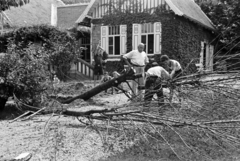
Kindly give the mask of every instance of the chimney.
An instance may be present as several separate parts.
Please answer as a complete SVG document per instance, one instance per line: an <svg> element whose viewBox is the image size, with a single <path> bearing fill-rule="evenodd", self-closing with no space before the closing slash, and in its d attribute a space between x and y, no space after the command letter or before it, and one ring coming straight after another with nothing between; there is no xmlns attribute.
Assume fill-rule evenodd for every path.
<svg viewBox="0 0 240 161"><path fill-rule="evenodd" d="M51 6L51 25L55 27L57 26L57 5L56 7L53 3Z"/></svg>

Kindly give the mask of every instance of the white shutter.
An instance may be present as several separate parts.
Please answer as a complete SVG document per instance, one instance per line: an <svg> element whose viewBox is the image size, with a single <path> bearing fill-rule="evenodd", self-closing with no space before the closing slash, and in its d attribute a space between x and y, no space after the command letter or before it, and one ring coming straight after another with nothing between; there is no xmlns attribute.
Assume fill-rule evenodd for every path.
<svg viewBox="0 0 240 161"><path fill-rule="evenodd" d="M209 70L213 71L213 64L214 54L213 56L214 52L214 47L215 46L211 45L210 45L209 49L210 47L209 52L210 50L209 55Z"/></svg>
<svg viewBox="0 0 240 161"><path fill-rule="evenodd" d="M126 49L127 45L126 47L127 35L127 25L120 25L120 54L126 54L127 50Z"/></svg>
<svg viewBox="0 0 240 161"><path fill-rule="evenodd" d="M206 44L206 50L205 48L206 52L205 63L206 61L205 66L205 70L209 70L210 63L209 65L210 61L210 46L207 42Z"/></svg>
<svg viewBox="0 0 240 161"><path fill-rule="evenodd" d="M203 64L204 60L203 62L204 55L203 57L204 51L204 42L201 42L201 46L200 57L200 70L203 70Z"/></svg>
<svg viewBox="0 0 240 161"><path fill-rule="evenodd" d="M161 54L162 44L162 27L161 22L155 22L154 25L154 54Z"/></svg>
<svg viewBox="0 0 240 161"><path fill-rule="evenodd" d="M141 25L139 24L133 24L132 32L133 32L132 42L133 50L136 50L138 46L141 42Z"/></svg>
<svg viewBox="0 0 240 161"><path fill-rule="evenodd" d="M101 46L108 54L108 26L101 26Z"/></svg>

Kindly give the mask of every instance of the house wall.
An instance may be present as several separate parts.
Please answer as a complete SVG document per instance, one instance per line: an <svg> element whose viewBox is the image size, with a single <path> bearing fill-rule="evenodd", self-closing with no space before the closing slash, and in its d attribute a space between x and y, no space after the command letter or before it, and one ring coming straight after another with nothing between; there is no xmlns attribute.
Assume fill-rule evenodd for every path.
<svg viewBox="0 0 240 161"><path fill-rule="evenodd" d="M124 14L124 13L117 15L104 16L103 19L92 19L93 26L94 24L92 33L94 34L92 37L93 49L99 41L101 37L100 28L101 25L116 25L127 24L127 52L132 51L132 24L135 23L161 22L162 26L162 49L161 53L169 55L169 57L178 60L182 64L183 68L187 67L190 62L192 62L189 68L191 73L196 71L195 63L199 60L201 48L201 41L210 41L211 37L211 32L202 28L198 25L182 17L179 17L169 13L156 12L155 14L143 13L130 13ZM119 57L119 61L107 61L107 71L111 72L115 70L120 72L123 68L123 62ZM159 62L160 54L154 54L154 59Z"/></svg>
<svg viewBox="0 0 240 161"><path fill-rule="evenodd" d="M178 60L182 65L184 69L185 68L188 67L187 73L191 73L196 72L196 68L195 64L199 63L200 59L201 46L201 42L212 43L214 36L211 31L207 30L199 25L188 20L183 17L175 16L174 16L170 23L164 23L163 26L163 30L162 53L168 55L170 58Z"/></svg>

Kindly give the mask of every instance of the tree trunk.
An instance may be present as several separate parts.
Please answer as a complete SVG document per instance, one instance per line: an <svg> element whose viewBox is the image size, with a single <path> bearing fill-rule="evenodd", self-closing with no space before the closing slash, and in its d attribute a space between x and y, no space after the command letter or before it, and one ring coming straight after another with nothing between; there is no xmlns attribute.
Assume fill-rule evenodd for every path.
<svg viewBox="0 0 240 161"><path fill-rule="evenodd" d="M8 99L0 97L0 112L4 110L5 106L6 103Z"/></svg>
<svg viewBox="0 0 240 161"><path fill-rule="evenodd" d="M75 97L68 99L64 101L61 101L61 103L66 104L68 104L72 102L77 99L80 99L87 100L103 91L104 91L112 87L117 87L120 83L125 82L130 79L134 79L142 77L142 75L141 74L135 75L135 72L133 70L129 70L129 71L125 73L117 78L115 78L107 82L101 84L92 89L91 90L84 93Z"/></svg>

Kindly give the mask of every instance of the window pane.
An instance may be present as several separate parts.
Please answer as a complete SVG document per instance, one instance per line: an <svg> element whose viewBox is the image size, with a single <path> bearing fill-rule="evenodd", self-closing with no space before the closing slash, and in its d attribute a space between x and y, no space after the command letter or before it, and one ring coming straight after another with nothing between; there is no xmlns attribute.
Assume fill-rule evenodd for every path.
<svg viewBox="0 0 240 161"><path fill-rule="evenodd" d="M109 45L113 45L113 37L109 37Z"/></svg>
<svg viewBox="0 0 240 161"><path fill-rule="evenodd" d="M109 55L113 55L113 46L109 46Z"/></svg>
<svg viewBox="0 0 240 161"><path fill-rule="evenodd" d="M109 35L112 35L112 28L113 27L109 26Z"/></svg>
<svg viewBox="0 0 240 161"><path fill-rule="evenodd" d="M151 23L148 23L148 33L151 33Z"/></svg>
<svg viewBox="0 0 240 161"><path fill-rule="evenodd" d="M142 24L141 27L141 33L144 33L144 24Z"/></svg>
<svg viewBox="0 0 240 161"><path fill-rule="evenodd" d="M144 29L144 33L147 33L147 23L145 23L144 26L145 26Z"/></svg>
<svg viewBox="0 0 240 161"><path fill-rule="evenodd" d="M86 61L89 62L90 62L90 45L86 45L87 48L86 53L87 54L86 57Z"/></svg>
<svg viewBox="0 0 240 161"><path fill-rule="evenodd" d="M155 32L154 31L154 25L155 24L151 23L151 33Z"/></svg>
<svg viewBox="0 0 240 161"><path fill-rule="evenodd" d="M119 35L120 33L120 26L117 26L117 33L115 34Z"/></svg>
<svg viewBox="0 0 240 161"><path fill-rule="evenodd" d="M146 35L142 35L141 37L141 41L144 45L145 44L144 52L145 51L146 53L146 45L147 47L146 40Z"/></svg>
<svg viewBox="0 0 240 161"><path fill-rule="evenodd" d="M154 35L153 34L149 34L148 37L148 54L153 54L154 50Z"/></svg>
<svg viewBox="0 0 240 161"><path fill-rule="evenodd" d="M115 35L115 26L113 26L112 29L112 35Z"/></svg>
<svg viewBox="0 0 240 161"><path fill-rule="evenodd" d="M115 55L120 55L120 36L116 36L115 39L115 45L114 43L115 49Z"/></svg>

